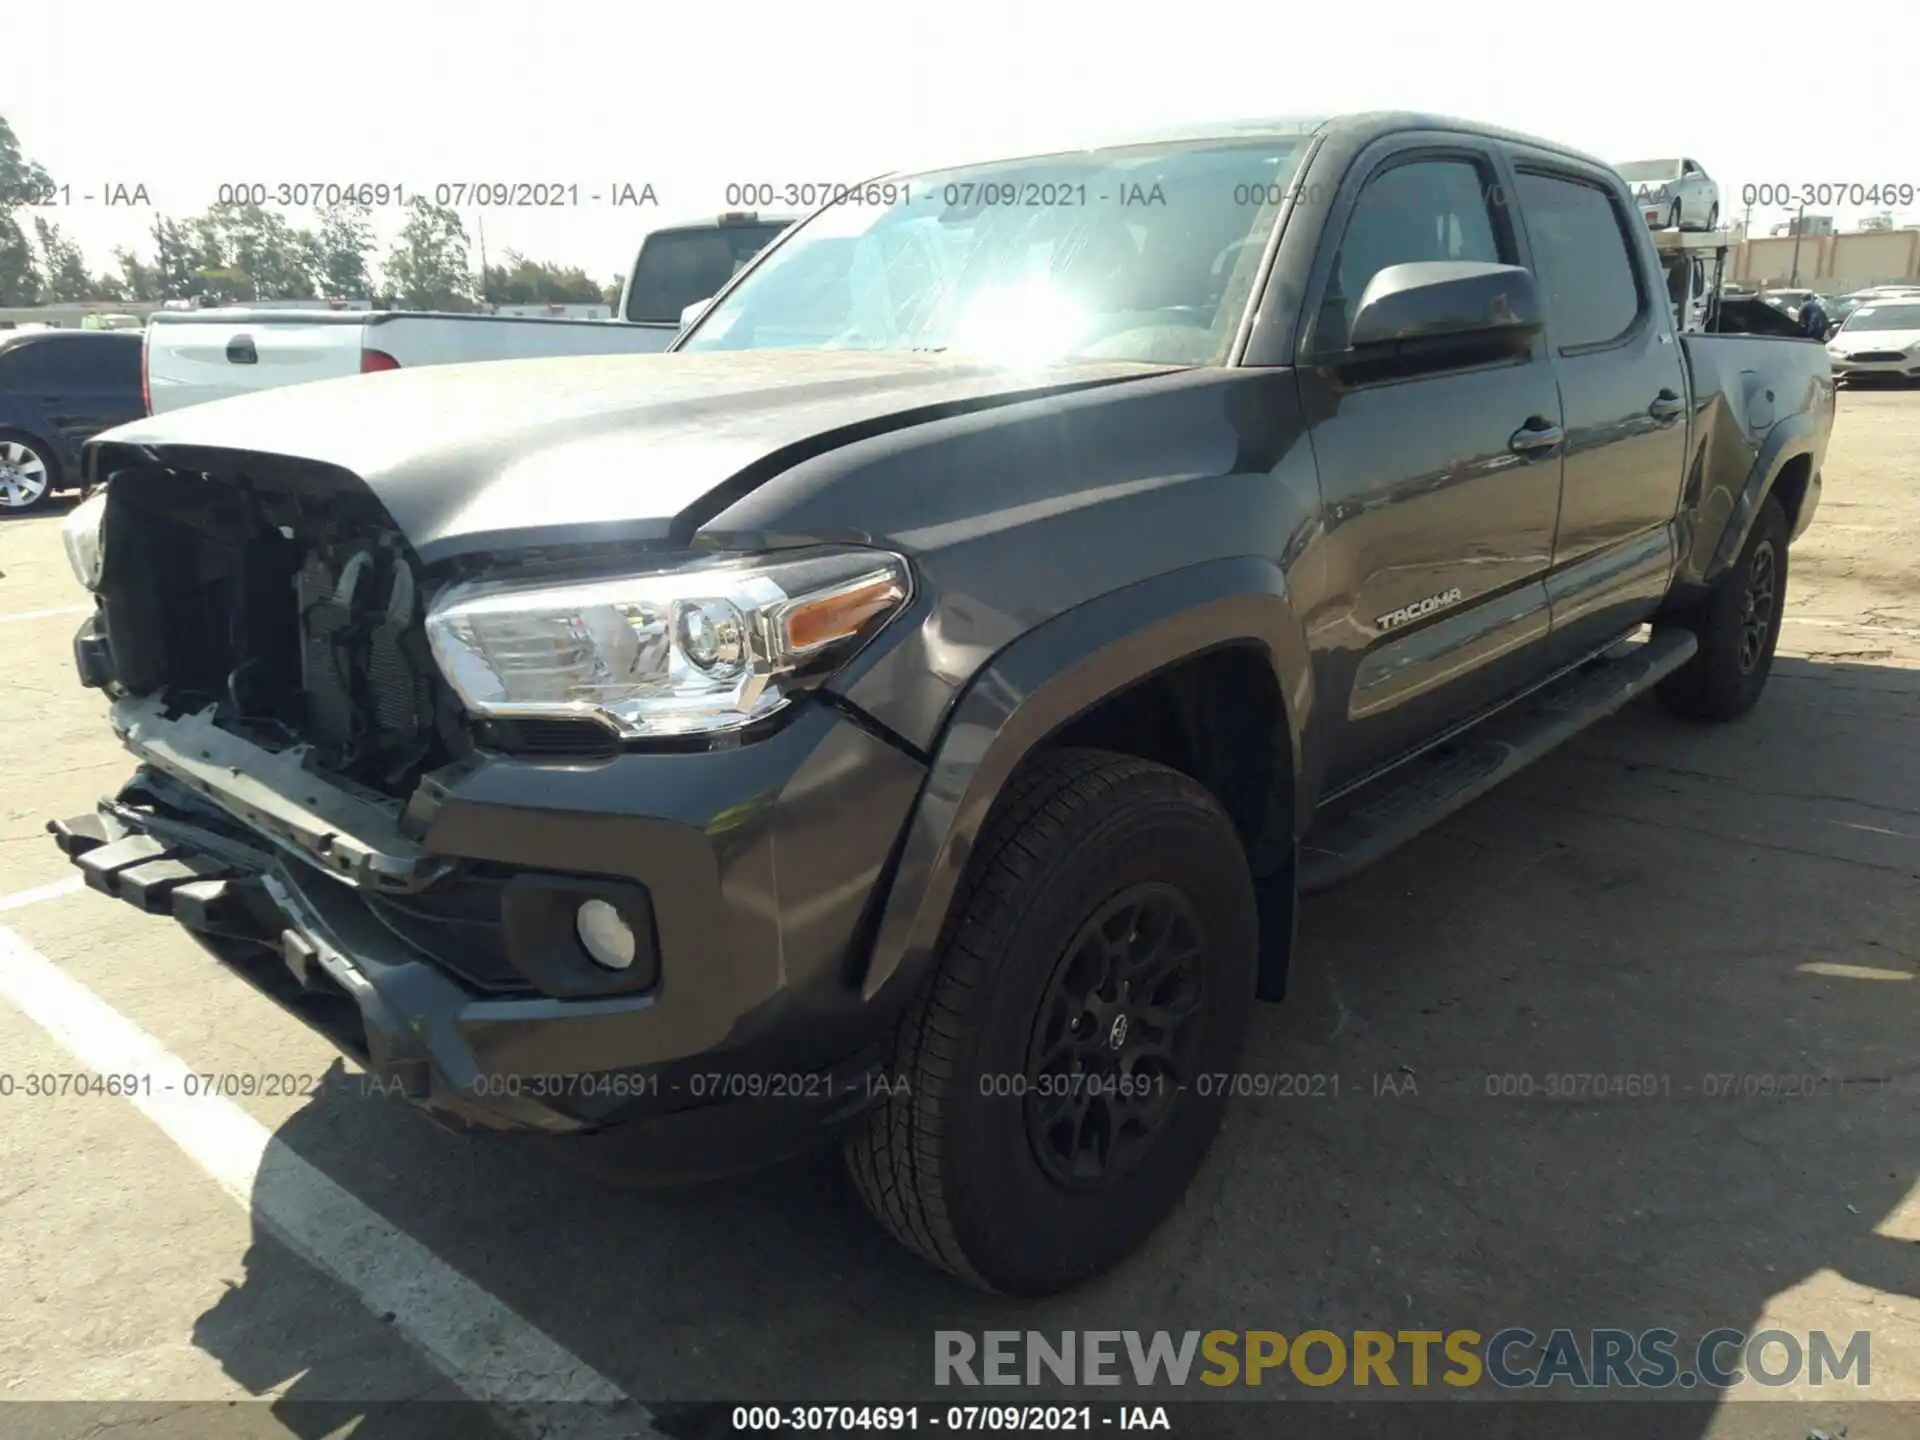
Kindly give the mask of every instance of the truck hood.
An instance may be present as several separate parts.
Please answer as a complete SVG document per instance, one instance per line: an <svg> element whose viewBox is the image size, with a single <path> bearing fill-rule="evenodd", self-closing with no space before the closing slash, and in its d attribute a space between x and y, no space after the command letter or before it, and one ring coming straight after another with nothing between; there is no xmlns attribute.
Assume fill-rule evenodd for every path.
<svg viewBox="0 0 1920 1440"><path fill-rule="evenodd" d="M1171 367L1125 362L1087 362L1013 370L914 352L780 351L594 356L439 366L314 382L204 404L110 429L88 444L83 471L93 483L141 458L189 472L310 464L350 475L369 488L425 563L476 551L559 543L686 538L701 520L701 502L721 489L734 498L794 464L842 444L935 417L1164 372Z"/></svg>

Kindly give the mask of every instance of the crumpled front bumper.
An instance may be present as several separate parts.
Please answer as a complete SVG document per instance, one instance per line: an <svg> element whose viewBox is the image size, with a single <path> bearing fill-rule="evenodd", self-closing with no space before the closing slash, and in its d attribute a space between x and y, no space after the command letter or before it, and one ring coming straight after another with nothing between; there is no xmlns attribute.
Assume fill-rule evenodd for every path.
<svg viewBox="0 0 1920 1440"><path fill-rule="evenodd" d="M418 844L437 864L406 877L360 859L399 853L388 838L322 847L297 824L260 813L240 777L213 785L134 727L122 735L144 762L126 787L92 813L48 824L90 888L181 924L222 961L366 1069L368 1089L405 1097L450 1126L568 1136L568 1149L611 1153L622 1177L663 1184L752 1169L819 1144L876 1100L885 1017L861 998L848 965L860 916L918 782L919 766L858 728L824 712L733 755L625 756L591 770L503 760L462 781ZM555 994L552 984L484 984L461 947L395 927L392 903L430 898L457 882L512 888L526 883L621 886L652 896L654 981L622 994ZM541 976L523 945L517 962L537 982ZM444 860L452 873L422 881ZM300 787L328 801L324 783Z"/></svg>

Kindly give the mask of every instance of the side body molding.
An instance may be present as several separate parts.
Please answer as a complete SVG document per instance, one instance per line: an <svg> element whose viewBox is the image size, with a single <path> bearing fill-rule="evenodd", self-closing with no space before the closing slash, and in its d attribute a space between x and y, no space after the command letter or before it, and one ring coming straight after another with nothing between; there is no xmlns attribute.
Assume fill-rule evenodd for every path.
<svg viewBox="0 0 1920 1440"><path fill-rule="evenodd" d="M878 922L862 988L868 1000L900 976L907 992L930 961L951 903L990 808L1019 764L1049 736L1114 693L1193 656L1240 644L1265 653L1279 685L1294 780L1293 833L1298 837L1314 801L1302 744L1313 696L1304 629L1293 611L1282 573L1269 559L1239 556L1198 564L1115 590L1064 612L1007 646L979 673L957 702L933 752L928 774L905 832L894 878Z"/></svg>

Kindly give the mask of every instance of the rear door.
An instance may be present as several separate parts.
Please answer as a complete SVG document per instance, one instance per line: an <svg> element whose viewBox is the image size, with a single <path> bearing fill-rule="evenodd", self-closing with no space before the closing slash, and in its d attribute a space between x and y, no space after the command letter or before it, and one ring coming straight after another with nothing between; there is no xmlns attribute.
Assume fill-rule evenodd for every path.
<svg viewBox="0 0 1920 1440"><path fill-rule="evenodd" d="M140 338L136 335L82 332L47 335L10 347L5 384L44 417L45 438L57 444L69 462L84 441L106 429L143 415L140 391Z"/></svg>
<svg viewBox="0 0 1920 1440"><path fill-rule="evenodd" d="M1515 149L1515 193L1545 308L1552 367L1557 373L1567 435L1561 501L1547 586L1553 621L1552 649L1557 662L1568 663L1645 620L1667 592L1676 556L1675 524L1688 445L1687 377L1651 238L1608 171L1550 152Z"/></svg>
<svg viewBox="0 0 1920 1440"><path fill-rule="evenodd" d="M1504 173L1497 147L1479 137L1426 134L1390 137L1363 152L1342 182L1314 263L1297 371L1322 488L1333 599L1315 620L1319 692L1329 699L1326 736L1332 787L1355 780L1521 689L1538 674L1550 622L1544 587L1560 496L1560 397L1543 341L1518 358L1458 360L1385 376L1362 376L1340 360L1354 307L1374 273L1389 265L1428 259L1523 263L1524 250L1504 200Z"/></svg>
<svg viewBox="0 0 1920 1440"><path fill-rule="evenodd" d="M364 317L350 312L329 312L238 315L232 318L169 317L163 312L150 321L148 367L152 409L155 414L254 391L359 373Z"/></svg>

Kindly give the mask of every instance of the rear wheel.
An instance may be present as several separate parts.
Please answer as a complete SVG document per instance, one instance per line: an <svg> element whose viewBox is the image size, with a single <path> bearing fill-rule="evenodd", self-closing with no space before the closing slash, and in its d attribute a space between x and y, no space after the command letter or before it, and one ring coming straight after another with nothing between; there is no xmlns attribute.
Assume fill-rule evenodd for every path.
<svg viewBox="0 0 1920 1440"><path fill-rule="evenodd" d="M43 505L52 493L57 471L54 461L38 442L16 435L0 435L0 512L23 513Z"/></svg>
<svg viewBox="0 0 1920 1440"><path fill-rule="evenodd" d="M1183 774L1132 757L1076 748L1044 755L1016 780L984 832L951 914L930 982L901 1024L893 1056L894 1093L848 1143L848 1163L859 1194L883 1227L924 1258L981 1288L1022 1295L1054 1294L1103 1271L1142 1243L1185 1193L1223 1120L1226 1086L1215 1081L1237 1061L1254 995L1258 933L1253 886L1234 826L1211 794Z"/></svg>
<svg viewBox="0 0 1920 1440"><path fill-rule="evenodd" d="M1776 498L1765 501L1738 559L1693 610L1659 624L1691 629L1700 644L1695 657L1658 686L1659 698L1675 713L1694 720L1723 721L1738 718L1753 707L1765 686L1777 643L1788 575L1788 522Z"/></svg>

